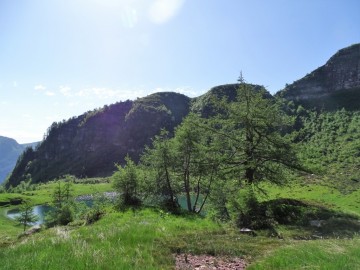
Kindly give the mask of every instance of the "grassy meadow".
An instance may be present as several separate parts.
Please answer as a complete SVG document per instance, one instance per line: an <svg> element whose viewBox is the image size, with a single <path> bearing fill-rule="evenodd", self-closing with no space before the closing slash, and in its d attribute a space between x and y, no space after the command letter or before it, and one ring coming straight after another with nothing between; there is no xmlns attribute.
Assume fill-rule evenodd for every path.
<svg viewBox="0 0 360 270"><path fill-rule="evenodd" d="M360 247L359 226L353 224L355 218L359 216L360 194L357 190L345 195L334 189L316 183L304 185L294 185L280 188L269 185L263 185L269 195L261 197L262 201L280 198L298 199L339 214L339 218L329 222L329 230L323 239L308 236L316 234L318 229L306 226L277 226L277 236L266 230L258 231L256 237L240 234L233 224L216 222L208 218L191 215L173 215L157 209L146 208L134 211L118 212L110 208L102 219L91 225L83 226L61 226L43 230L39 233L17 239L23 228L5 217L7 207L0 207L0 269L146 269L174 269L175 264L174 253L206 254L218 256L241 257L247 261L249 269L357 269L360 264ZM19 197L30 199L33 205L50 202L55 183L39 185L37 190L24 192L23 194L0 194L0 202ZM97 192L112 191L111 184L102 182L97 184L79 183L72 185L74 195L90 194ZM342 226L347 226L348 230L344 234Z"/></svg>
<svg viewBox="0 0 360 270"><path fill-rule="evenodd" d="M38 205L43 204L50 203L53 199L52 195L56 186L56 182L48 182L50 183L42 184L38 185L36 190L30 191L26 191L22 193L0 193L0 203L5 203L10 201L16 199L28 200L32 205ZM10 209L14 209L19 207L16 205L8 205L6 206L0 207L0 245L14 241L18 235L22 232L22 227L16 224L16 222L7 218L5 213ZM96 184L91 184L91 181L87 181L86 183L77 183L72 186L72 192L75 197L80 195L89 194L99 193L108 191L112 191L111 184L106 181L102 181Z"/></svg>

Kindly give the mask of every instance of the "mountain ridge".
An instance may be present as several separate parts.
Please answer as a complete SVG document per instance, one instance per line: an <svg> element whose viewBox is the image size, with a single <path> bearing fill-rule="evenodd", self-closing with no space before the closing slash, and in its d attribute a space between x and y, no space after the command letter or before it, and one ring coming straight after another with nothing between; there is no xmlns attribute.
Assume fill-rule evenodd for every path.
<svg viewBox="0 0 360 270"><path fill-rule="evenodd" d="M282 90L275 94L310 109L327 110L335 110L343 108L350 110L358 110L360 106L360 43L342 49L336 52L326 63L305 76L291 84L288 85Z"/></svg>
<svg viewBox="0 0 360 270"><path fill-rule="evenodd" d="M65 174L72 174L79 177L108 176L115 170L115 163L122 163L126 155L137 161L144 147L151 144L151 138L160 132L161 128L165 128L172 132L176 127L189 112L194 112L206 117L212 114L211 102L212 98L225 98L230 101L235 99L238 84L228 84L214 87L204 94L193 99L181 94L170 92L155 93L133 101L128 100L110 105L58 123L54 123L50 126L44 139L35 151L32 147L23 153L6 184L15 186L30 175L34 183L50 180ZM360 110L360 44L356 44L340 50L329 59L327 63L275 94L276 97L280 97L310 109L327 110L334 110L344 108L350 110ZM256 85L252 85L255 90L264 87ZM274 97L269 93L265 92L270 99Z"/></svg>
<svg viewBox="0 0 360 270"><path fill-rule="evenodd" d="M2 183L11 172L15 165L18 158L24 150L28 147L33 147L38 143L33 143L19 144L15 139L3 136L0 135L0 154L1 152L0 159L0 184Z"/></svg>

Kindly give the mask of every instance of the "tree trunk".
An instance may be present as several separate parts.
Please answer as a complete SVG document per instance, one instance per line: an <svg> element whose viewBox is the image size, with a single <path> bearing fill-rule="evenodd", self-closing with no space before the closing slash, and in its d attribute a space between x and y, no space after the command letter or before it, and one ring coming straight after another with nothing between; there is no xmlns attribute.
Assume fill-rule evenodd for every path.
<svg viewBox="0 0 360 270"><path fill-rule="evenodd" d="M245 177L246 181L250 184L253 184L254 183L255 169L247 167L245 171Z"/></svg>
<svg viewBox="0 0 360 270"><path fill-rule="evenodd" d="M188 211L191 212L192 210L191 198L190 193L190 188L189 177L189 173L187 169L184 174L185 187L185 191L187 204Z"/></svg>
<svg viewBox="0 0 360 270"><path fill-rule="evenodd" d="M168 187L169 195L171 199L171 207L172 207L176 208L177 206L177 205L174 200L174 195L171 185L169 174L167 167L167 165L165 162L164 167L165 171L166 181Z"/></svg>

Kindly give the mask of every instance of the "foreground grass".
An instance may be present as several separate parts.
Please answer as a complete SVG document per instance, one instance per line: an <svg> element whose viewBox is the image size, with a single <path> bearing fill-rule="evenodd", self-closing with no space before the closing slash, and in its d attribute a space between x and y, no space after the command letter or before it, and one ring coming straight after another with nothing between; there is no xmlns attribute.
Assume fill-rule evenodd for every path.
<svg viewBox="0 0 360 270"><path fill-rule="evenodd" d="M340 239L310 241L302 242L296 241L285 247L282 247L269 254L266 258L255 263L248 268L249 270L290 269L288 270L299 269L321 269L325 270L352 269L359 269L360 263L360 238L355 239L339 240Z"/></svg>
<svg viewBox="0 0 360 270"><path fill-rule="evenodd" d="M360 264L360 239L336 239L305 241L297 241L290 238L281 239L268 237L265 232L260 232L257 237L242 235L236 230L229 226L222 224L218 224L208 219L194 216L179 216L169 215L161 211L147 209L135 212L131 211L123 213L110 213L98 222L90 226L76 227L58 227L46 230L38 234L21 239L15 244L9 247L0 248L0 269L128 269L174 269L174 259L172 253L208 254L217 256L242 257L250 263L249 269L357 269Z"/></svg>
<svg viewBox="0 0 360 270"><path fill-rule="evenodd" d="M20 226L17 226L16 222L7 218L6 216L7 208L0 208L0 247L4 245L6 245L12 242L21 231L22 230Z"/></svg>
<svg viewBox="0 0 360 270"><path fill-rule="evenodd" d="M164 245L163 239L176 236L188 231L205 233L209 235L220 230L219 226L214 223L198 218L186 218L167 216L149 210L145 210L137 213L130 212L124 213L112 213L92 226L70 229L66 227L50 229L41 234L32 236L9 248L0 249L0 260L2 269L172 269L174 264L170 249Z"/></svg>
<svg viewBox="0 0 360 270"><path fill-rule="evenodd" d="M277 228L284 239L268 237L268 232L259 232L257 237L241 235L236 229L225 224L218 224L204 218L192 216L173 216L160 211L147 209L135 212L117 213L110 213L98 222L90 226L78 227L60 227L47 230L35 235L15 240L23 230L5 216L7 208L0 208L0 269L174 269L173 253L207 254L219 256L239 256L246 259L250 264L249 269L359 269L360 261L360 238L346 239L333 239L336 235L331 232L327 234L331 239L323 239L307 241L292 239L313 234L313 228L282 226ZM288 197L315 202L347 213L360 214L360 192L355 191L345 195L327 187L315 184L279 188L268 186L269 195L266 199ZM21 197L31 199L32 204L50 203L55 183L40 185L38 190L17 194L0 194L0 200ZM97 192L111 191L111 185L107 183L91 184L79 183L72 186L75 196ZM346 224L357 229L347 219L345 223L338 219L329 220L335 224ZM354 230L349 234L341 234L347 237L354 234Z"/></svg>

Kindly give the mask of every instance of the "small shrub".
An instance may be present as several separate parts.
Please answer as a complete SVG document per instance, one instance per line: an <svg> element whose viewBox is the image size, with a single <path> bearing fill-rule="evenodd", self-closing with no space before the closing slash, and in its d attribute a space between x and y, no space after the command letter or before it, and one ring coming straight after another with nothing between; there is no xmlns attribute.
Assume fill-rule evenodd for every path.
<svg viewBox="0 0 360 270"><path fill-rule="evenodd" d="M73 212L70 206L69 205L65 205L58 211L57 218L57 224L60 225L66 225L72 221L73 221Z"/></svg>
<svg viewBox="0 0 360 270"><path fill-rule="evenodd" d="M104 211L98 208L94 209L90 209L84 216L86 226L87 225L91 224L101 219L101 218L105 213Z"/></svg>

